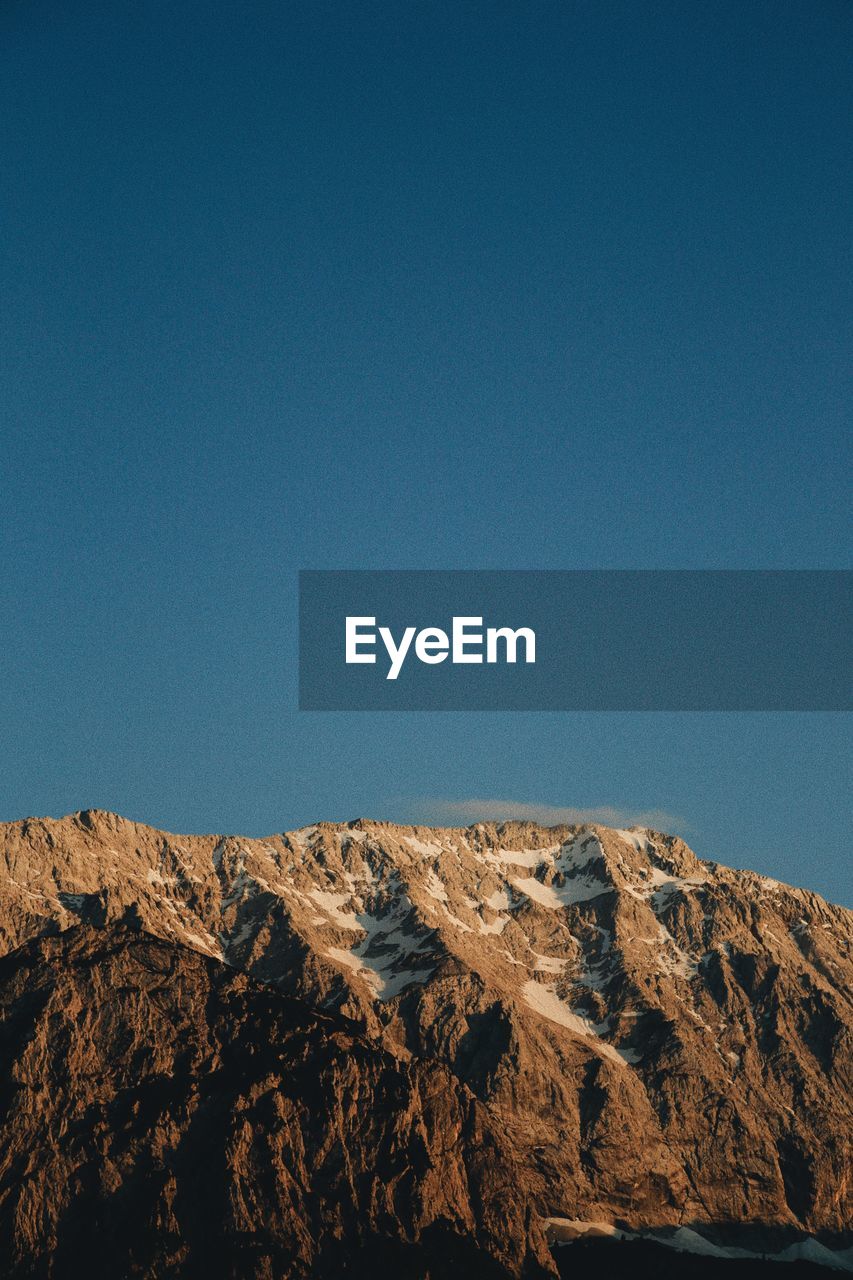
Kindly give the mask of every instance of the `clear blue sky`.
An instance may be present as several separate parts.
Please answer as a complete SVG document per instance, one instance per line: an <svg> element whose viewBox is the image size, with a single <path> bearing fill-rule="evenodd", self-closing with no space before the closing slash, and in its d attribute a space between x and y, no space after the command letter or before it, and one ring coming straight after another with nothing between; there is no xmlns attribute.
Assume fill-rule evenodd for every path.
<svg viewBox="0 0 853 1280"><path fill-rule="evenodd" d="M850 359L852 10L847 0L552 3L234 3L10 0L0 11L2 333L0 819L102 806L173 829L265 832L329 816L437 820L528 805L668 813L701 854L763 870L852 902L849 719L822 715L310 715L295 708L295 573L298 567L847 567Z"/></svg>

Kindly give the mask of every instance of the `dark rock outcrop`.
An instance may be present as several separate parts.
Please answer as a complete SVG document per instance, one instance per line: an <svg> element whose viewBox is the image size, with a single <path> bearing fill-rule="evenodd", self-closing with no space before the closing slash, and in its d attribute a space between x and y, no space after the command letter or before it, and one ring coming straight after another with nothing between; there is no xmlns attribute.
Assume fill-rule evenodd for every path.
<svg viewBox="0 0 853 1280"><path fill-rule="evenodd" d="M374 1277L384 1269L398 1277L545 1277L553 1265L524 1191L524 1176L486 1108L438 1062L399 1059L365 1040L340 1016L326 1016L180 946L119 926L102 931L83 926L26 944L0 962L0 1228L3 1276L88 1277Z"/></svg>

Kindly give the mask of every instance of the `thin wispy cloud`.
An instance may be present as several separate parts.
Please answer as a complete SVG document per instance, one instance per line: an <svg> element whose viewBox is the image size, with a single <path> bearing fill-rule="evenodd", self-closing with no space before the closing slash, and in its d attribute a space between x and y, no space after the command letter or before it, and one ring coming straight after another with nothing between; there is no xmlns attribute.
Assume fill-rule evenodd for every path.
<svg viewBox="0 0 853 1280"><path fill-rule="evenodd" d="M531 821L547 826L593 823L620 828L648 827L667 832L687 829L684 820L677 815L661 810L636 810L614 806L583 807L550 805L540 803L487 798L474 798L463 800L435 799L419 801L426 820L434 824L455 825L469 825L479 822L499 822L515 820Z"/></svg>

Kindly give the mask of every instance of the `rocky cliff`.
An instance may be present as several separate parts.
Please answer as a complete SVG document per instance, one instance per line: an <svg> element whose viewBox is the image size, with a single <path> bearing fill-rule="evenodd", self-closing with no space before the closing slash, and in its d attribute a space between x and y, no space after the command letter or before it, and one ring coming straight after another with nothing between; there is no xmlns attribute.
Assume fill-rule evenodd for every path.
<svg viewBox="0 0 853 1280"><path fill-rule="evenodd" d="M546 1275L550 1260L538 1220L529 1209L513 1156L486 1107L439 1062L399 1059L366 1040L341 1016L321 1014L201 955L122 926L104 930L84 925L25 944L0 962L0 1095L3 1111L0 1150L0 1239L8 1243L4 1275L307 1277L374 1276L383 1265L399 1275L489 1276Z"/></svg>
<svg viewBox="0 0 853 1280"><path fill-rule="evenodd" d="M121 1067L153 1054L152 1079L180 1080L183 1100L164 1132L121 1157L177 1181L151 1201L155 1220L174 1235L187 1190L172 1166L195 1128L193 1108L222 1060L252 1064L244 1079L233 1066L234 1107L260 1108L243 1139L220 1127L203 1139L226 1167L216 1203L240 1204L232 1236L261 1232L264 1205L292 1198L291 1181L319 1197L329 1132L314 1134L315 1150L292 1119L262 1138L291 1072L282 1058L266 1064L263 1091L254 1074L266 1053L259 1015L302 1018L312 1047L287 1052L308 1063L328 1039L317 1126L337 1116L338 1159L348 1165L350 1182L327 1193L343 1205L337 1226L318 1209L293 1208L305 1227L302 1247L286 1234L269 1238L270 1274L315 1274L326 1241L349 1238L352 1222L395 1247L433 1238L444 1249L473 1248L483 1263L513 1275L551 1265L538 1231L576 1236L578 1223L602 1223L645 1236L695 1233L724 1247L776 1253L812 1236L811 1250L848 1248L853 1217L853 914L803 890L699 860L678 838L651 831L511 824L455 829L405 828L383 823L324 824L259 840L171 835L105 813L88 811L57 821L32 819L0 827L0 948L20 1001L50 988L66 1051L81 1055L74 1088L84 1106L88 1080L103 1110L111 1055L88 1027L91 1018L119 1027L118 988L140 1004L122 1034L137 1046ZM31 1254L59 1227L10 1206L28 1183L14 1160L2 1177L0 1207ZM378 1195L367 1152L375 1141L409 1153L410 1178L378 1208L359 1197ZM51 1178L86 1188L105 1158L97 1144L79 1165L65 1149ZM358 1097L375 1130L359 1135L345 1127L347 1110L334 1088ZM420 1162L412 1159L413 1116L433 1096L447 1106L424 1115ZM25 1042L55 1055L49 1017ZM14 1130L14 1149L38 1149L37 1128ZM176 1077L174 1024L192 1044ZM348 1077L342 1066L363 1059L371 1083ZM284 1132L274 1159L252 1147ZM60 1082L67 1066L54 1055L43 1069ZM286 1165L285 1149L306 1153L298 1171ZM101 1109L96 1123L112 1135L115 1121ZM315 1271L280 1271L282 1257ZM104 976L121 964L129 968L114 984ZM477 1149L493 1153L477 1166Z"/></svg>

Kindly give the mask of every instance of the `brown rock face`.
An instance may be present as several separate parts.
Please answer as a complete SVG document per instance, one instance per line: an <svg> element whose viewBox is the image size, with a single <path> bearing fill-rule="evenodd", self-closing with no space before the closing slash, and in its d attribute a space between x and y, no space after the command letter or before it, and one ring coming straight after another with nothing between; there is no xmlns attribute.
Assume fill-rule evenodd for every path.
<svg viewBox="0 0 853 1280"><path fill-rule="evenodd" d="M359 1036L341 1016L324 1016L196 953L120 926L106 930L82 926L27 944L0 962L0 1099L0 1239L11 1244L3 1276L375 1276L382 1266L401 1276L545 1276L552 1268L543 1235L529 1211L513 1157L484 1106L438 1062L401 1061Z"/></svg>
<svg viewBox="0 0 853 1280"><path fill-rule="evenodd" d="M518 1214L621 1224L632 1231L689 1226L806 1232L843 1246L853 1221L853 913L801 890L701 861L677 838L646 830L616 831L597 826L546 829L523 823L434 830L377 823L324 824L264 839L172 836L103 812L86 812L58 821L32 819L0 828L0 949L14 953L31 939L88 924L108 931L122 923L208 957L225 985L252 977L320 1014L350 1018L367 1046L400 1071L439 1064L450 1089L500 1135L502 1156L491 1163L518 1186ZM456 1219L498 1264L519 1275L523 1257L541 1257L534 1233L516 1216L499 1246L485 1245L458 1202ZM505 1238L516 1233L522 1253L511 1254ZM434 1230L427 1219L403 1232ZM112 998L106 987L98 998L106 1011Z"/></svg>

